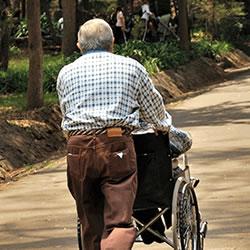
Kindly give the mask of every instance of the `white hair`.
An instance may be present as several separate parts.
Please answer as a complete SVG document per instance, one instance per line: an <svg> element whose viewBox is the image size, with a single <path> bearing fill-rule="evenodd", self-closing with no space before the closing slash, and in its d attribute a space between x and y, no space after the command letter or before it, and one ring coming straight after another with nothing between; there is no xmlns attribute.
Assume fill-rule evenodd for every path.
<svg viewBox="0 0 250 250"><path fill-rule="evenodd" d="M102 19L96 18L88 21L83 24L80 28L78 34L78 42L81 50L84 51L99 49L104 49L109 51L112 50L113 40L113 32L109 24L105 21Z"/></svg>

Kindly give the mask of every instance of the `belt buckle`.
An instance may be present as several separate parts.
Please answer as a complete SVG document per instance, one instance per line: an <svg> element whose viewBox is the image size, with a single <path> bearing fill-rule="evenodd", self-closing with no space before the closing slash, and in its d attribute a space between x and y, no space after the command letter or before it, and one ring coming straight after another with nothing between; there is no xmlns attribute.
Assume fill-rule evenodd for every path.
<svg viewBox="0 0 250 250"><path fill-rule="evenodd" d="M107 137L121 137L122 135L122 129L119 127L115 127L117 128L108 128L106 129L107 133Z"/></svg>

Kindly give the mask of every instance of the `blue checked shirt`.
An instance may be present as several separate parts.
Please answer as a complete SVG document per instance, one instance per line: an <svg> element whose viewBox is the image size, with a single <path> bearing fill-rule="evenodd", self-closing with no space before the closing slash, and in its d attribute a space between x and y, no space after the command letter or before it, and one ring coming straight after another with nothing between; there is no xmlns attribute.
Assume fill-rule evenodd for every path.
<svg viewBox="0 0 250 250"><path fill-rule="evenodd" d="M171 122L171 118L165 111L162 98L158 91L154 87L144 67L134 59L128 58L104 51L90 51L79 58L72 63L63 67L59 73L57 81L57 89L61 110L63 115L62 128L67 131L78 130L86 130L99 129L109 127L124 127L132 129L141 129L139 118L145 122L153 124L155 128L159 130L168 131Z"/></svg>

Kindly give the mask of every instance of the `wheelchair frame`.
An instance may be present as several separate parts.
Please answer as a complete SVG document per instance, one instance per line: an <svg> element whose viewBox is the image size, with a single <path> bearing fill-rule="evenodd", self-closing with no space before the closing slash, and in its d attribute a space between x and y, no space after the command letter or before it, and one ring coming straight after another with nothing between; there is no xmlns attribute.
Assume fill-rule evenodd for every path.
<svg viewBox="0 0 250 250"><path fill-rule="evenodd" d="M194 178L190 176L190 170L187 159L187 154L182 154L183 161L182 165L183 171L183 176L178 177L175 183L173 194L172 202L171 225L172 234L172 238L161 234L151 228L150 226L161 217L162 217L165 212L171 208L166 208L162 209L159 213L146 224L143 223L133 216L133 218L136 224L141 226L137 233L137 239L141 237L139 236L145 231L149 232L160 239L161 241L166 243L170 246L175 250L204 250L204 240L206 236L207 228L207 221L202 221L201 215L198 207L198 203L194 188L199 184L199 179ZM141 240L136 240L139 241L143 242Z"/></svg>

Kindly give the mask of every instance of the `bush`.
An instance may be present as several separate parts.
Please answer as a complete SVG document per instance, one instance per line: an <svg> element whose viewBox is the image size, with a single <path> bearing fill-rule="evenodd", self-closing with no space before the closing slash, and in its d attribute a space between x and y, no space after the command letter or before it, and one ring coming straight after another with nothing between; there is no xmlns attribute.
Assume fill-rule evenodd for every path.
<svg viewBox="0 0 250 250"><path fill-rule="evenodd" d="M212 1L204 0L194 1L190 1L189 4L190 13L192 13L192 27L203 27L207 31L211 32L214 38L232 41L238 40L242 30L246 24L246 11L244 1L232 0L214 0Z"/></svg>
<svg viewBox="0 0 250 250"><path fill-rule="evenodd" d="M179 48L177 41L150 43L134 40L130 41L124 45L117 45L115 49L116 53L121 55L131 57L137 60L144 65L147 70L150 74L154 74L160 70L170 68L174 68L187 62L188 62L188 54L183 51Z"/></svg>
<svg viewBox="0 0 250 250"><path fill-rule="evenodd" d="M28 78L28 59L16 58L10 61L9 69L5 72L0 71L0 93L21 93L26 92L27 88ZM64 59L62 55L53 56L47 55L44 57L43 72L43 84L45 93L50 92L56 92L56 81L58 74L60 70L64 65L69 63L75 59L80 54L74 54L73 56Z"/></svg>
<svg viewBox="0 0 250 250"><path fill-rule="evenodd" d="M19 38L28 36L28 28L27 19L22 19L19 24L15 27L14 28L14 38ZM45 13L42 13L40 17L41 29L42 34L45 35L49 35L51 31L50 32L50 27L48 19ZM57 35L61 33L60 32L59 30L56 22L52 21L53 28Z"/></svg>
<svg viewBox="0 0 250 250"><path fill-rule="evenodd" d="M26 91L26 87L28 79L28 61L23 59L17 61L19 62L17 63L10 62L9 69L5 72L0 71L0 91L1 93L22 92Z"/></svg>
<svg viewBox="0 0 250 250"><path fill-rule="evenodd" d="M226 53L230 51L232 49L232 45L229 43L225 41L212 40L209 36L199 36L198 39L195 35L196 39L192 44L193 51L192 52L195 57L199 56L199 57L203 56L211 58L215 58L218 56L222 56Z"/></svg>
<svg viewBox="0 0 250 250"><path fill-rule="evenodd" d="M15 56L20 56L21 54L21 50L17 47L13 45L9 48L10 57L11 55L12 57Z"/></svg>
<svg viewBox="0 0 250 250"><path fill-rule="evenodd" d="M230 50L232 46L228 43L223 41L212 41L209 37L199 34L193 42L193 49L190 54L181 50L178 45L177 41L150 43L134 40L122 45L115 45L115 53L125 56L131 57L137 60L145 66L149 74L154 74L161 70L175 68L186 63L193 58L204 56L215 58L222 55ZM17 58L11 61L10 66L7 72L0 72L0 92L4 93L8 93L17 92L15 93L25 92L27 88L28 76L28 60ZM53 56L46 55L44 58L43 80L44 78L44 93L56 92L56 79L61 68L66 64L68 64L80 56L80 54L75 52L72 56L65 58L61 55Z"/></svg>
<svg viewBox="0 0 250 250"><path fill-rule="evenodd" d="M12 110L14 111L17 110L23 110L25 109L27 105L26 100L27 102L27 98L25 93L11 93L13 94L4 95L0 95L0 106L4 112L4 110ZM58 99L56 94L54 93L45 93L44 96L44 101L45 105L56 104L58 103Z"/></svg>
<svg viewBox="0 0 250 250"><path fill-rule="evenodd" d="M60 70L65 64L63 56L57 56L51 57L53 56L48 56L44 59L43 78L43 83L44 91L47 92L52 92L56 91L56 84L57 76Z"/></svg>

